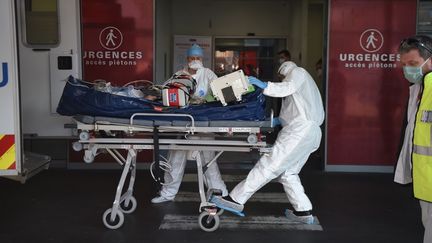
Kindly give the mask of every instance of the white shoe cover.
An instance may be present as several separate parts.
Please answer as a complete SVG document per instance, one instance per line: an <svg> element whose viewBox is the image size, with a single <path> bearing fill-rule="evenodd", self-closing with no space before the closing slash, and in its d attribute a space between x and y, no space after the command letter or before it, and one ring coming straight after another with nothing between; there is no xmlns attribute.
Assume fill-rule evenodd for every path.
<svg viewBox="0 0 432 243"><path fill-rule="evenodd" d="M293 221L299 222L305 224L314 224L314 217L313 215L299 216L295 215L292 210L286 209L285 214L287 218Z"/></svg>
<svg viewBox="0 0 432 243"><path fill-rule="evenodd" d="M152 203L156 204L166 202L173 201L173 199L168 199L162 196L157 196L159 197L156 197L152 199L151 200Z"/></svg>

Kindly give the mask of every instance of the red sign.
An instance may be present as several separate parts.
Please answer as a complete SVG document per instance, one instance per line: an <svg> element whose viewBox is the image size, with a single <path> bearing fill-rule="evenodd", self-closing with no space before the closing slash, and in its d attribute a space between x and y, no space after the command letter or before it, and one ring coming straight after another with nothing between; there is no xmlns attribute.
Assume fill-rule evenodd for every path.
<svg viewBox="0 0 432 243"><path fill-rule="evenodd" d="M397 51L399 44L402 39L415 34L416 24L416 0L376 0L372 1L356 0L332 0L330 4L328 87L327 133L327 165L393 165L397 158L401 132L408 95L408 83L404 78L399 62L400 57Z"/></svg>
<svg viewBox="0 0 432 243"><path fill-rule="evenodd" d="M134 80L153 80L153 0L129 1L131 0L86 0L82 2L83 42L83 74L85 80L92 81L98 79L103 79L115 85L119 86Z"/></svg>

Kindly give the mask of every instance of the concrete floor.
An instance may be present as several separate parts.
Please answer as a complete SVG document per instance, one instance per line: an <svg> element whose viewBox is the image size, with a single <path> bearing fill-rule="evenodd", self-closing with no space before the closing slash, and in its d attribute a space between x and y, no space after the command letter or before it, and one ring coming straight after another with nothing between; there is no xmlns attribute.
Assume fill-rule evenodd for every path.
<svg viewBox="0 0 432 243"><path fill-rule="evenodd" d="M159 229L165 215L170 214L198 216L198 202L173 202L156 205L151 205L150 200L156 193L156 185L152 180L148 171L138 171L134 195L139 203L135 212L125 216L124 226L117 230L109 230L104 227L101 218L105 210L111 206L121 170L103 171L70 171L57 169L45 171L31 179L24 185L0 177L0 186L2 193L0 200L0 242L178 242L220 242L251 243L269 241L273 243L280 242L361 243L386 242L421 242L423 233L420 217L420 209L417 201L413 199L411 186L402 186L392 183L392 174L380 174L326 173L310 169L303 172L301 176L304 186L314 205L314 213L318 218L324 231L293 230L233 229L220 229L211 233L204 232L199 229L185 230L169 230ZM260 202L247 202L245 210L247 215L245 219L256 216L281 216L288 203ZM261 190L262 193L283 192L279 183L270 183ZM197 182L189 181L182 184L181 192L197 192ZM245 175L248 170L222 170L222 174L236 174ZM237 182L227 182L228 189L232 189ZM234 216L225 212L221 217L226 216ZM189 168L188 173L194 173Z"/></svg>

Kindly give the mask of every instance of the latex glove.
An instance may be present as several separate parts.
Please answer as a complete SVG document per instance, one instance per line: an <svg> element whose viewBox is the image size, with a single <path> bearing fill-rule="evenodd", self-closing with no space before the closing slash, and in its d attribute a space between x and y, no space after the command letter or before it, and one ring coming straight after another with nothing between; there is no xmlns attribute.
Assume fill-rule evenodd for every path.
<svg viewBox="0 0 432 243"><path fill-rule="evenodd" d="M273 118L273 127L280 125L281 125L280 121L278 117L274 117L276 118Z"/></svg>
<svg viewBox="0 0 432 243"><path fill-rule="evenodd" d="M267 83L260 80L255 77L249 76L248 77L249 83L254 85L262 89L265 89L267 87Z"/></svg>

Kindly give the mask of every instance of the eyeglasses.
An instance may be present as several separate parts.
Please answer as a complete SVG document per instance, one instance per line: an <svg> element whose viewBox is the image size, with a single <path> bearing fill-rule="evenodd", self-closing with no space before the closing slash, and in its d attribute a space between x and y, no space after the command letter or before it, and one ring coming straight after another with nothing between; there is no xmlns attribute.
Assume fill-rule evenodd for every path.
<svg viewBox="0 0 432 243"><path fill-rule="evenodd" d="M421 47L426 50L430 53L432 54L432 49L428 47L419 40L414 38L407 38L403 40L402 40L400 44L400 46L405 43L408 45L416 45L417 47Z"/></svg>

